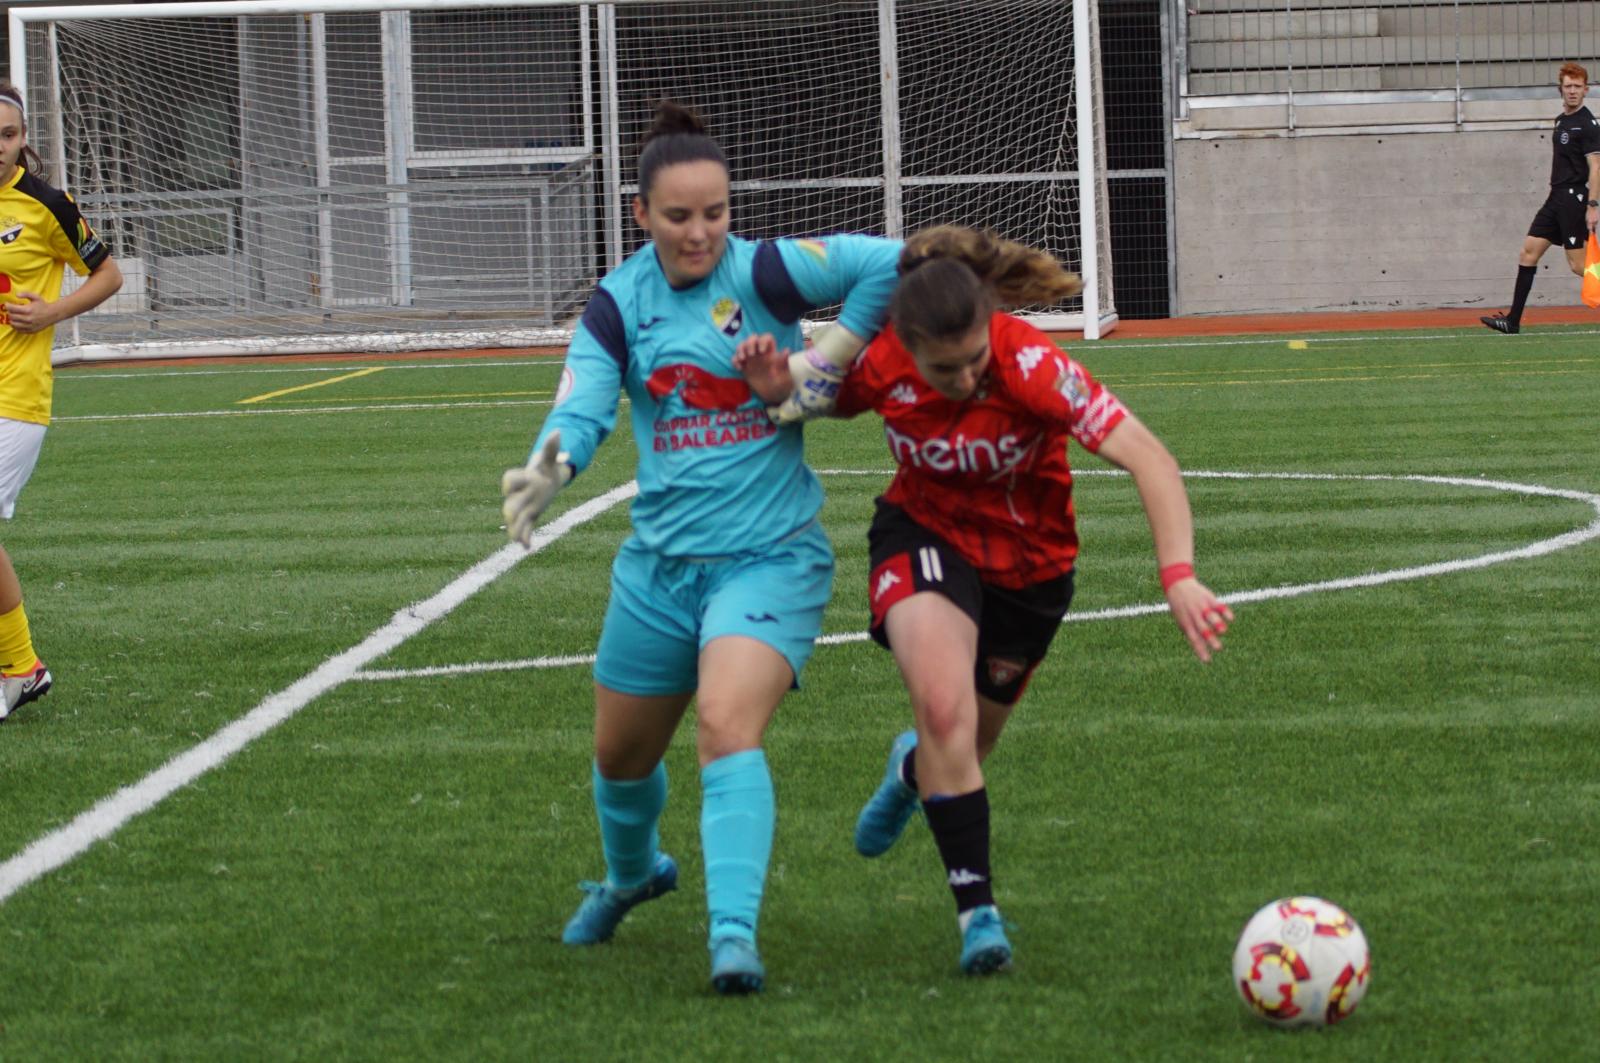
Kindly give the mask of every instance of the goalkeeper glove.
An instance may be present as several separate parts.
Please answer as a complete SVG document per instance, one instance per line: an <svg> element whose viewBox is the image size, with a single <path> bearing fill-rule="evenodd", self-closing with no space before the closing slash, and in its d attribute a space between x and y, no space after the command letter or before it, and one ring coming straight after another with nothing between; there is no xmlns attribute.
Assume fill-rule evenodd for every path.
<svg viewBox="0 0 1600 1063"><path fill-rule="evenodd" d="M812 345L788 358L788 367L794 386L791 395L780 405L769 409L769 417L780 426L830 415L835 408L841 382L866 342L834 322L816 333Z"/></svg>
<svg viewBox="0 0 1600 1063"><path fill-rule="evenodd" d="M845 376L845 371L835 366L812 347L807 347L804 351L789 355L788 368L793 384L793 392L780 405L769 408L769 416L776 423L781 425L810 420L829 415L835 408L840 386Z"/></svg>
<svg viewBox="0 0 1600 1063"><path fill-rule="evenodd" d="M571 479L570 455L560 450L560 431L551 432L538 452L530 458L526 466L508 469L503 474L501 487L504 500L502 511L505 518L508 538L529 547L534 525L557 491Z"/></svg>

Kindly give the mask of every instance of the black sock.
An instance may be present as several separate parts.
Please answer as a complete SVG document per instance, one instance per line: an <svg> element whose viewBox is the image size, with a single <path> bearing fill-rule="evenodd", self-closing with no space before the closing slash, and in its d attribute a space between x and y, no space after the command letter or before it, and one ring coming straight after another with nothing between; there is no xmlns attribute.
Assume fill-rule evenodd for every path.
<svg viewBox="0 0 1600 1063"><path fill-rule="evenodd" d="M979 906L994 904L990 874L990 815L986 789L981 788L973 792L953 797L937 797L923 802L923 808L947 872L947 879L954 895L959 915Z"/></svg>
<svg viewBox="0 0 1600 1063"><path fill-rule="evenodd" d="M1511 322L1519 324L1528 297L1537 271L1537 266L1519 266L1512 305L1507 315Z"/></svg>

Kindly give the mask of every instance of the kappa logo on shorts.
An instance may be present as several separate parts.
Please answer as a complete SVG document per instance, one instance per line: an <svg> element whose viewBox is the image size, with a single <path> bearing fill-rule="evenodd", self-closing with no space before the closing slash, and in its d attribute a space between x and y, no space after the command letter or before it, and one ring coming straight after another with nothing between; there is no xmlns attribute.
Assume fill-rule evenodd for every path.
<svg viewBox="0 0 1600 1063"><path fill-rule="evenodd" d="M871 624L875 627L883 623L888 613L895 605L916 593L917 589L913 568L912 555L908 552L893 555L876 566L869 575L868 584Z"/></svg>
<svg viewBox="0 0 1600 1063"><path fill-rule="evenodd" d="M759 616L749 613L744 614L745 619L753 623L777 623L779 619L768 611Z"/></svg>

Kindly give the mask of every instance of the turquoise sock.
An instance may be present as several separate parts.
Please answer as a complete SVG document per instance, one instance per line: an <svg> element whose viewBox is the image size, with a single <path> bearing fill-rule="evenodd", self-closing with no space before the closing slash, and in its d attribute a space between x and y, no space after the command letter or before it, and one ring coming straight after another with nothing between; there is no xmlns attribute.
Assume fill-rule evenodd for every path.
<svg viewBox="0 0 1600 1063"><path fill-rule="evenodd" d="M752 749L723 757L703 767L701 774L703 796L701 828L711 940L733 936L753 941L771 852L775 821L775 809L772 780L762 749Z"/></svg>
<svg viewBox="0 0 1600 1063"><path fill-rule="evenodd" d="M609 882L620 888L630 888L642 885L648 880L659 846L658 822L667 798L667 774L663 763L659 763L650 775L640 780L610 780L601 776L597 763L593 769L594 798Z"/></svg>

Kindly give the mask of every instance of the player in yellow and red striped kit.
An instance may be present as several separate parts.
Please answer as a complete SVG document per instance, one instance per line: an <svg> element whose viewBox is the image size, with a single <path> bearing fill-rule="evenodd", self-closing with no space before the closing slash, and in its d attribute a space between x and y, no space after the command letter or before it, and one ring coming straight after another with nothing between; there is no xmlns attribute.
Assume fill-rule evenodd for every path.
<svg viewBox="0 0 1600 1063"><path fill-rule="evenodd" d="M35 468L52 411L51 358L55 325L99 305L121 288L122 274L103 243L83 218L71 197L42 179L39 157L27 146L25 110L20 93L10 84L0 84L0 516L11 519L18 496ZM48 693L53 677L33 649L20 583L8 553L0 546L0 722L21 706ZM88 278L71 294L61 298L63 271L67 267Z"/></svg>

